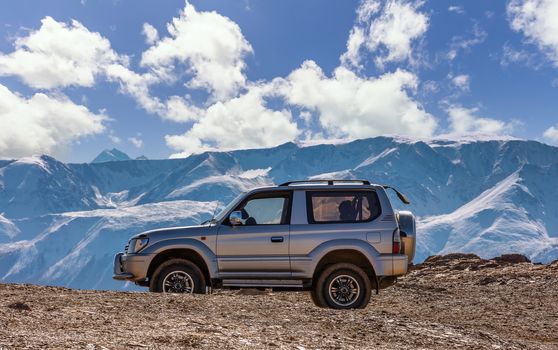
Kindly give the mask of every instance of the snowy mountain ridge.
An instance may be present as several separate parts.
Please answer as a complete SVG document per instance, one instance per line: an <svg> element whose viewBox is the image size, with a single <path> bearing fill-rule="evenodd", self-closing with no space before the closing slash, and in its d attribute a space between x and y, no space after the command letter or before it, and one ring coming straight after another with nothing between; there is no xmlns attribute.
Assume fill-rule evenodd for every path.
<svg viewBox="0 0 558 350"><path fill-rule="evenodd" d="M125 153L115 148L114 148L110 150L108 150L108 149L101 152L91 163L98 163L116 161L130 160L131 158Z"/></svg>
<svg viewBox="0 0 558 350"><path fill-rule="evenodd" d="M41 283L83 288L116 289L125 286L111 279L113 255L122 249L131 235L158 227L195 224L209 218L216 207L224 205L239 193L252 188L295 179L316 178L365 178L377 183L394 185L411 199L412 205L407 207L419 216L417 262L432 254L455 252L473 252L487 258L508 252L522 252L536 261L547 262L558 258L558 148L534 141L511 139L418 140L395 137L377 137L369 139L311 145L284 144L273 148L203 153L182 159L114 161L88 164L66 164L48 156L33 157L0 162L0 281ZM393 198L393 204L403 209L398 201Z"/></svg>

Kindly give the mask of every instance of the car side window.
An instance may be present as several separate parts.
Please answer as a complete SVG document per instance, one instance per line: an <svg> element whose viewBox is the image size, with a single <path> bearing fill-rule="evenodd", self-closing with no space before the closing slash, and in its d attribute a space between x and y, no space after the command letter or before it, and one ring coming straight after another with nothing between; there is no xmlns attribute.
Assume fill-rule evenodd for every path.
<svg viewBox="0 0 558 350"><path fill-rule="evenodd" d="M286 222L286 213L288 205L288 196L281 196L279 197L269 197L248 199L239 209L242 213L242 224L246 226L255 225L278 225Z"/></svg>
<svg viewBox="0 0 558 350"><path fill-rule="evenodd" d="M371 221L378 217L381 213L381 208L377 194L373 191L328 191L318 192L308 191L306 195L307 197L308 223L354 223Z"/></svg>

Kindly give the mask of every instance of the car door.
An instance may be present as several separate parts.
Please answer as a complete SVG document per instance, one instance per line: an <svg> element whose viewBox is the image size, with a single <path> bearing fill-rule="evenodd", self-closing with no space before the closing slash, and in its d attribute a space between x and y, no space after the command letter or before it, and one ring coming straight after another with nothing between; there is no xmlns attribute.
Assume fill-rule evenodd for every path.
<svg viewBox="0 0 558 350"><path fill-rule="evenodd" d="M227 218L220 226L217 238L217 256L219 272L222 277L290 277L289 248L289 228L292 197L291 191L272 191L270 192L260 192L249 196L236 207L233 211L242 211L243 215L242 225L232 225Z"/></svg>

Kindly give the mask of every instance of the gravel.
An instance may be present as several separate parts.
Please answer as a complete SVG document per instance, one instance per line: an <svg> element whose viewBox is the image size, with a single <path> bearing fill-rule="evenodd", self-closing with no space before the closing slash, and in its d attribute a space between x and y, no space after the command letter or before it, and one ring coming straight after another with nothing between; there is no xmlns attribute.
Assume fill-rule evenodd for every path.
<svg viewBox="0 0 558 350"><path fill-rule="evenodd" d="M171 349L182 348L221 349L359 349L363 348L386 349L558 349L558 262L548 265L536 265L516 259L484 260L472 255L455 254L449 257L434 257L417 266L394 286L373 295L369 306L363 310L340 311L318 308L312 304L309 294L304 292L242 291L222 290L209 295L171 295L101 291L86 291L35 285L0 284L0 349L28 348L121 349Z"/></svg>

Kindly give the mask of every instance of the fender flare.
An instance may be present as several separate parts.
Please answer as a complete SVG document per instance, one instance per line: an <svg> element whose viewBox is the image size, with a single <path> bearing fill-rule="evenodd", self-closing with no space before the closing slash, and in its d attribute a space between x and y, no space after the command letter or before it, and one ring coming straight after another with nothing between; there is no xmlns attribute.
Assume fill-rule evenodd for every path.
<svg viewBox="0 0 558 350"><path fill-rule="evenodd" d="M319 245L311 251L308 255L312 259L311 268L313 272L319 263L325 255L334 251L341 250L354 250L359 252L367 259L374 270L374 275L378 269L378 262L376 257L381 254L372 246L367 242L357 239L336 239L325 242Z"/></svg>
<svg viewBox="0 0 558 350"><path fill-rule="evenodd" d="M176 238L174 239L170 239L159 241L150 246L147 247L145 253L153 256L149 264L160 254L170 250L178 250L182 249L195 251L202 259L207 267L210 277L213 278L218 275L218 268L216 255L203 243L195 239L189 238Z"/></svg>

